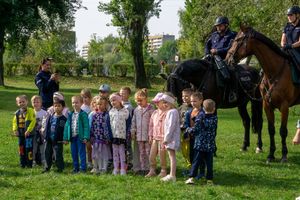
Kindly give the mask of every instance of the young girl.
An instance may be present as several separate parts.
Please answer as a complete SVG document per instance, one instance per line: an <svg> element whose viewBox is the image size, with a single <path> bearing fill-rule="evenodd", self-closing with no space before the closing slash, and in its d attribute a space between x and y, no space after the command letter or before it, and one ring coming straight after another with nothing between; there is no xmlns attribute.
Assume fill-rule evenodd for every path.
<svg viewBox="0 0 300 200"><path fill-rule="evenodd" d="M163 130L163 126L166 114L165 110L163 106L163 102L159 100L162 97L163 93L159 93L154 97L155 98L151 101L156 104L157 108L152 114L149 123L149 128L148 132L149 138L149 143L151 144L150 155L149 162L150 160L150 170L148 174L144 177L149 177L156 176L156 158L159 153L161 170L159 176L160 177L164 177L167 175L166 166L166 150L163 144L164 133Z"/></svg>
<svg viewBox="0 0 300 200"><path fill-rule="evenodd" d="M94 167L92 171L92 173L106 173L109 159L111 159L111 151L109 143L111 142L112 136L110 122L109 115L106 109L108 103L108 99L104 97L100 97L96 102L97 106L97 110L93 116L91 124L92 124L91 129L91 137L92 151L92 155L94 162Z"/></svg>
<svg viewBox="0 0 300 200"><path fill-rule="evenodd" d="M55 92L53 95L53 102L56 101L65 101L63 93L59 92ZM62 112L65 117L68 118L68 116L69 110L67 106L64 106L63 110ZM52 115L54 112L54 108L52 104L51 108L50 106L47 111L49 115ZM45 123L47 122L42 122Z"/></svg>
<svg viewBox="0 0 300 200"><path fill-rule="evenodd" d="M166 114L164 126L164 138L163 143L168 152L170 161L170 174L162 178L161 180L166 182L169 181L176 181L176 150L178 150L180 145L180 117L177 109L175 109L175 103L176 101L174 96L170 93L166 93L161 97L161 101L163 101L163 106L164 106L167 113Z"/></svg>
<svg viewBox="0 0 300 200"><path fill-rule="evenodd" d="M141 174L145 175L147 170L149 170L149 161L150 147L149 142L148 127L150 120L152 114L154 110L150 104L148 104L147 99L147 93L144 89L137 91L135 94L135 100L138 106L134 111L133 118L132 117L131 131L132 139L137 141L138 142L139 152L140 157L139 157L141 169Z"/></svg>
<svg viewBox="0 0 300 200"><path fill-rule="evenodd" d="M86 88L85 88L81 90L80 95L81 96L83 100L83 105L82 103L81 109L87 113L89 115L90 111L91 113L91 108L92 94L90 89ZM92 168L92 147L90 142L88 141L86 144L86 148L87 152L88 162L87 166L89 169Z"/></svg>
<svg viewBox="0 0 300 200"><path fill-rule="evenodd" d="M110 101L112 105L112 109L109 112L110 121L112 132L113 138L112 142L114 167L113 174L116 175L119 173L119 166L121 166L121 169L120 174L122 175L126 175L126 169L125 148L126 140L129 127L127 125L127 120L129 116L129 112L128 111L122 104L122 98L119 93L113 93L110 97Z"/></svg>

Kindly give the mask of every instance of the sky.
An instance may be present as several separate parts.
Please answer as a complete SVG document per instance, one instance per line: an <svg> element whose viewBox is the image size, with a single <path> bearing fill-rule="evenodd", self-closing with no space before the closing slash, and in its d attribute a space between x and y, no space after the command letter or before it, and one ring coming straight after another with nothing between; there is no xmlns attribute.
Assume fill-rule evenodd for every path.
<svg viewBox="0 0 300 200"><path fill-rule="evenodd" d="M107 3L111 0L83 0L83 6L87 7L87 10L83 9L78 10L75 15L75 27L77 42L77 49L81 49L83 45L86 45L91 38L91 36L95 33L98 37L103 38L111 34L118 37L117 29L112 26L107 26L111 20L111 16L99 12L97 8L99 4L99 1ZM161 4L161 10L159 18L153 17L149 20L148 26L150 35L165 34L175 35L176 40L179 36L179 20L178 11L184 8L184 0L163 0Z"/></svg>

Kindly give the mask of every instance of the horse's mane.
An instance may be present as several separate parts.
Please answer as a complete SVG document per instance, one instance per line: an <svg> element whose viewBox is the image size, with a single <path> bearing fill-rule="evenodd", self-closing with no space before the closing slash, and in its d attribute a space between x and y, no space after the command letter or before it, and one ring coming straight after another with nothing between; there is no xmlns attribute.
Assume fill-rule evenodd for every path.
<svg viewBox="0 0 300 200"><path fill-rule="evenodd" d="M251 27L253 37L258 40L262 42L270 48L276 53L281 56L285 58L288 58L288 55L281 50L278 46L277 44L276 44L270 39L261 33L257 31L252 28Z"/></svg>
<svg viewBox="0 0 300 200"><path fill-rule="evenodd" d="M197 73L201 71L207 70L207 69L209 65L207 61L206 60L198 59L192 59L184 61L183 62L176 66L172 73L174 73L178 75L184 76L185 75L189 75Z"/></svg>

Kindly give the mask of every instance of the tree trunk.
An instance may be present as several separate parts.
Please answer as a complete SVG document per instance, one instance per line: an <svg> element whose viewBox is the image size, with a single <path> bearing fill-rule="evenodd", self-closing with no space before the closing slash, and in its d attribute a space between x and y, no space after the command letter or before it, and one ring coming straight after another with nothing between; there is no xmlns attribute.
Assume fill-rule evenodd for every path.
<svg viewBox="0 0 300 200"><path fill-rule="evenodd" d="M143 50L143 27L140 22L141 21L137 21L134 26L135 30L133 31L134 33L131 39L131 52L134 60L135 72L135 87L138 88L148 88L150 87L150 83L148 79L147 78L145 69L144 65Z"/></svg>
<svg viewBox="0 0 300 200"><path fill-rule="evenodd" d="M0 28L0 86L4 86L4 72L3 57L5 48L4 45L4 29Z"/></svg>

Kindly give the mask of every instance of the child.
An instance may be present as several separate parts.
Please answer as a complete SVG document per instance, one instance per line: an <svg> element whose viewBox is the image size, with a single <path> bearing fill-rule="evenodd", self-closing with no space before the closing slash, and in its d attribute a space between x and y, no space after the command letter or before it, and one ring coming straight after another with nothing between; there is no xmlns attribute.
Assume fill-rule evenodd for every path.
<svg viewBox="0 0 300 200"><path fill-rule="evenodd" d="M64 168L63 149L63 140L65 124L67 120L67 119L63 114L63 109L65 105L65 101L57 100L59 101L54 101L53 106L54 110L54 114L50 115L46 128L46 141L45 156L47 165L46 165L44 171L43 169L43 173L48 172L50 171L52 164L53 159L52 155L54 154L55 158L55 163L57 168L57 172L62 172Z"/></svg>
<svg viewBox="0 0 300 200"><path fill-rule="evenodd" d="M34 95L31 99L32 106L33 106L36 118L36 122L35 131L33 138L33 164L43 164L45 167L46 162L45 157L45 147L44 138L43 138L41 133L42 123L42 119L47 116L47 112L46 111L42 109L42 99L40 96L36 95Z"/></svg>
<svg viewBox="0 0 300 200"><path fill-rule="evenodd" d="M146 176L146 173L149 169L149 161L150 147L149 142L148 127L150 120L152 114L154 110L150 104L148 104L147 99L147 91L143 89L138 91L135 94L135 100L138 106L134 111L133 118L132 117L131 131L132 139L137 141L139 149L139 153L140 157L139 158L141 169L141 173Z"/></svg>
<svg viewBox="0 0 300 200"><path fill-rule="evenodd" d="M20 165L23 169L26 166L30 168L32 167L32 156L33 158L32 152L33 148L32 143L33 137L32 133L34 129L36 122L35 114L33 109L28 107L27 108L28 102L28 100L26 95L21 95L16 97L16 103L19 108L16 112L14 117L13 120L13 129L14 135L18 137L19 149L20 161Z"/></svg>
<svg viewBox="0 0 300 200"><path fill-rule="evenodd" d="M101 86L100 84L99 91L99 95L100 97L104 97L109 98L110 93L111 91L111 87L107 84L102 84ZM107 104L107 108L108 112L110 110L112 106L110 100L108 106Z"/></svg>
<svg viewBox="0 0 300 200"><path fill-rule="evenodd" d="M120 90L120 94L122 98L122 104L129 112L129 119L128 117L129 123L129 127L131 127L131 120L133 115L133 111L134 109L132 105L129 100L129 96L131 95L131 89L128 87L122 87ZM127 166L127 170L131 169L133 166L133 170L134 170L138 167L139 169L139 165L137 163L135 158L136 158L137 153L135 152L134 151L134 155L132 151L131 137L128 137L128 141L126 143L126 154ZM134 146L134 150L136 151L136 147L134 142L133 148ZM134 161L136 162L133 162Z"/></svg>
<svg viewBox="0 0 300 200"><path fill-rule="evenodd" d="M81 96L73 96L72 99L72 106L74 110L69 114L67 122L65 126L64 135L64 143L67 144L70 140L71 144L71 151L73 163L73 173L78 173L79 171L79 161L78 157L80 157L80 171L82 172L86 172L86 142L89 140L90 132L88 117L87 113L80 109L83 103L83 100Z"/></svg>
<svg viewBox="0 0 300 200"><path fill-rule="evenodd" d="M81 109L87 113L89 116L89 114L91 111L91 103L92 97L91 90L87 88L85 88L81 90L80 95L83 99L83 103L81 107ZM89 169L92 168L92 147L90 142L88 141L86 144L87 155L88 159L88 164L87 166Z"/></svg>
<svg viewBox="0 0 300 200"><path fill-rule="evenodd" d="M168 152L170 161L170 174L162 178L161 177L161 181L167 182L170 181L176 182L176 150L178 150L180 146L180 117L178 111L175 107L176 102L175 98L172 94L167 92L161 98L161 102L162 100L166 111L166 114L164 126L164 138L163 143Z"/></svg>
<svg viewBox="0 0 300 200"><path fill-rule="evenodd" d="M56 101L65 101L64 96L61 92L55 92L53 95L53 102ZM62 112L65 117L68 118L69 109L65 106L64 107ZM47 111L50 114L48 115L52 115L54 113L54 109L52 105L51 107L49 107Z"/></svg>
<svg viewBox="0 0 300 200"><path fill-rule="evenodd" d="M297 121L297 126L296 127L297 129L294 137L292 141L294 145L296 145L300 144L300 120Z"/></svg>
<svg viewBox="0 0 300 200"><path fill-rule="evenodd" d="M90 172L95 173L105 173L107 172L108 162L110 158L111 160L111 151L109 143L111 142L112 138L111 128L110 123L109 114L106 109L108 103L108 99L104 97L100 97L96 102L97 106L97 110L93 116L91 124L92 124L90 132L91 132L92 153L94 162L94 167L92 171Z"/></svg>
<svg viewBox="0 0 300 200"><path fill-rule="evenodd" d="M160 172L159 177L165 177L167 174L166 167L166 150L163 144L164 135L163 128L165 118L166 114L165 109L163 105L163 102L159 100L163 95L163 93L159 93L154 97L155 98L151 101L156 104L157 108L152 114L150 119L149 126L148 134L149 136L149 143L151 144L149 160L150 162L150 170L148 174L144 177L151 177L156 176L156 160L157 154L159 154L160 160L161 171Z"/></svg>
<svg viewBox="0 0 300 200"><path fill-rule="evenodd" d="M203 103L203 109L206 115L198 115L195 122L195 126L194 130L190 131L190 134L193 134L195 138L194 151L194 158L191 169L190 174L190 178L184 183L189 184L194 184L194 179L197 175L197 173L201 160L204 160L207 170L206 178L207 180L207 184L213 184L213 156L215 149L215 140L217 125L217 117L215 113L215 102L210 99L206 99Z"/></svg>
<svg viewBox="0 0 300 200"><path fill-rule="evenodd" d="M191 166L190 155L190 142L189 140L185 140L183 136L184 130L188 127L185 127L185 116L187 112L188 111L192 109L191 100L192 89L191 88L187 88L182 91L182 99L183 103L178 109L180 115L181 133L182 133L181 138L181 151L184 159L187 165L187 169L191 169L190 168ZM187 170L185 173L185 174L189 172L189 170Z"/></svg>
<svg viewBox="0 0 300 200"><path fill-rule="evenodd" d="M129 119L129 113L127 109L123 107L122 102L122 97L117 93L113 93L110 97L111 105L112 103L112 108L109 112L111 128L112 128L112 132L113 138L112 142L113 154L114 167L113 174L116 175L119 173L119 166L121 166L121 169L120 174L122 175L126 175L126 168L125 147L126 141L128 134L128 130L129 128L127 122L126 124L128 117Z"/></svg>
<svg viewBox="0 0 300 200"><path fill-rule="evenodd" d="M198 92L195 92L191 94L191 101L192 109L191 109L186 112L184 124L184 128L187 130L188 130L194 127L195 123L195 120L198 115L204 115L204 112L202 108L203 97L202 93ZM193 161L194 151L193 153L194 140L194 136L189 134L185 131L184 136L183 134L184 142L185 140L188 144L189 148L189 160L191 164ZM203 175L202 173L204 169L204 163L202 162L200 166L200 173L201 177Z"/></svg>

